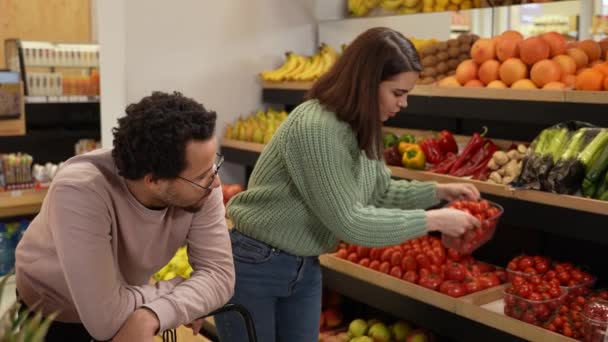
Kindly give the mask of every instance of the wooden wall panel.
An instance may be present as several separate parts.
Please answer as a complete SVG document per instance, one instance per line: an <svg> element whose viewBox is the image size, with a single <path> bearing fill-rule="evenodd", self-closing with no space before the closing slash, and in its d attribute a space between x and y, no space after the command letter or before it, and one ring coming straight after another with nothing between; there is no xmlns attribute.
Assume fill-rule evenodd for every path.
<svg viewBox="0 0 608 342"><path fill-rule="evenodd" d="M0 68L6 68L4 48L4 39L9 38L18 38L26 40L34 40L73 43L84 43L91 42L92 37L91 18L91 0L0 0Z"/></svg>

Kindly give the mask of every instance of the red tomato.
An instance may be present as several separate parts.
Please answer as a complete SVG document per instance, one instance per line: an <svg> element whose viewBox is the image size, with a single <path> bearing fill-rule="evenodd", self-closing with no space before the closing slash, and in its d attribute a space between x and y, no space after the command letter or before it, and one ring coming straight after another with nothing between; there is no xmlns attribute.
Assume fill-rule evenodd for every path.
<svg viewBox="0 0 608 342"><path fill-rule="evenodd" d="M376 260L372 260L370 263L369 268L374 269L374 270L379 271L380 265L381 264L380 261Z"/></svg>
<svg viewBox="0 0 608 342"><path fill-rule="evenodd" d="M559 279L562 284L567 284L570 279L570 273L569 275L568 271L562 271L557 274L557 279Z"/></svg>
<svg viewBox="0 0 608 342"><path fill-rule="evenodd" d="M496 275L496 274L489 272L484 274L478 278L480 283L483 288L488 288L500 285L500 281Z"/></svg>
<svg viewBox="0 0 608 342"><path fill-rule="evenodd" d="M444 260L443 260L437 256L437 255L432 252L428 254L429 258L429 259L431 263L432 264L436 266L441 266L444 262Z"/></svg>
<svg viewBox="0 0 608 342"><path fill-rule="evenodd" d="M517 271L518 269L518 267L517 262L513 261L510 261L507 266L507 270L508 269L512 271Z"/></svg>
<svg viewBox="0 0 608 342"><path fill-rule="evenodd" d="M398 266L393 266L390 270L389 274L397 278L401 279L403 274L401 268Z"/></svg>
<svg viewBox="0 0 608 342"><path fill-rule="evenodd" d="M382 252L380 259L381 262L390 262L392 255L394 251L393 248L391 248L389 247Z"/></svg>
<svg viewBox="0 0 608 342"><path fill-rule="evenodd" d="M544 274L543 279L550 281L555 278L557 273L553 270L549 270Z"/></svg>
<svg viewBox="0 0 608 342"><path fill-rule="evenodd" d="M466 294L465 292L465 288L464 287L460 282L452 280L448 280L448 281L443 282L440 287L440 292L441 292L455 298L460 297Z"/></svg>
<svg viewBox="0 0 608 342"><path fill-rule="evenodd" d="M407 256L403 257L401 264L402 269L405 271L416 271L417 269L417 263L413 256Z"/></svg>
<svg viewBox="0 0 608 342"><path fill-rule="evenodd" d="M496 217L500 214L500 210L499 209L495 207L490 207L486 212L487 217L491 219Z"/></svg>
<svg viewBox="0 0 608 342"><path fill-rule="evenodd" d="M461 264L455 262L448 264L446 271L445 277L449 280L463 281L465 279L466 267Z"/></svg>
<svg viewBox="0 0 608 342"><path fill-rule="evenodd" d="M471 278L466 278L464 281L464 285L466 293L468 294L480 291L482 289L481 285L477 279ZM510 298L515 298L511 296Z"/></svg>
<svg viewBox="0 0 608 342"><path fill-rule="evenodd" d="M357 254L360 259L366 258L369 257L370 249L369 247L359 246L357 246L356 251Z"/></svg>
<svg viewBox="0 0 608 342"><path fill-rule="evenodd" d="M356 252L352 252L347 256L347 260L354 263L358 263L358 257Z"/></svg>
<svg viewBox="0 0 608 342"><path fill-rule="evenodd" d="M481 211L486 212L489 208L490 210L491 206L489 202L485 200L483 200L479 202L479 206Z"/></svg>
<svg viewBox="0 0 608 342"><path fill-rule="evenodd" d="M461 260L463 256L457 251L451 248L449 248L448 251L448 259L452 260L457 262Z"/></svg>
<svg viewBox="0 0 608 342"><path fill-rule="evenodd" d="M518 296L524 298L528 298L529 294L530 296L531 291L530 286L525 283L515 288L516 294Z"/></svg>
<svg viewBox="0 0 608 342"><path fill-rule="evenodd" d="M420 278L427 276L431 273L428 268L420 268L418 273L419 273Z"/></svg>
<svg viewBox="0 0 608 342"><path fill-rule="evenodd" d="M501 283L505 283L507 281L508 275L506 271L502 270L496 270L494 272L499 279Z"/></svg>
<svg viewBox="0 0 608 342"><path fill-rule="evenodd" d="M414 271L408 271L403 275L402 279L409 282L416 284L419 282L419 278L418 274Z"/></svg>
<svg viewBox="0 0 608 342"><path fill-rule="evenodd" d="M419 268L429 268L430 264L430 261L428 257L424 254L418 254L417 256L416 254L416 259L415 259Z"/></svg>
<svg viewBox="0 0 608 342"><path fill-rule="evenodd" d="M347 250L349 254L351 253L355 253L357 249L357 245L353 245L355 244L351 245L348 245Z"/></svg>
<svg viewBox="0 0 608 342"><path fill-rule="evenodd" d="M442 279L436 274L431 273L424 277L421 276L419 283L422 286L433 290L437 290L442 282Z"/></svg>
<svg viewBox="0 0 608 342"><path fill-rule="evenodd" d="M549 266L548 262L542 261L541 262L537 262L535 265L536 270L539 274L543 274L547 272L549 270Z"/></svg>
<svg viewBox="0 0 608 342"><path fill-rule="evenodd" d="M391 266L389 262L387 261L385 261L380 264L380 266L379 271L383 273L388 274L390 270Z"/></svg>
<svg viewBox="0 0 608 342"><path fill-rule="evenodd" d="M373 260L380 260L380 257L383 251L382 248L371 248L370 251L370 259Z"/></svg>
<svg viewBox="0 0 608 342"><path fill-rule="evenodd" d="M533 275L535 276L531 276L528 280L528 282L534 285L538 285L541 284L541 278L537 275Z"/></svg>
<svg viewBox="0 0 608 342"><path fill-rule="evenodd" d="M346 259L348 255L348 253L346 249L342 248L343 249L339 249L336 254L336 257L343 259Z"/></svg>
<svg viewBox="0 0 608 342"><path fill-rule="evenodd" d="M522 319L523 321L530 324L535 324L537 320L533 312L531 311L527 311L523 314Z"/></svg>
<svg viewBox="0 0 608 342"><path fill-rule="evenodd" d="M402 262L403 256L402 252L400 251L394 251L391 257L390 261L392 266L400 266Z"/></svg>
<svg viewBox="0 0 608 342"><path fill-rule="evenodd" d="M368 267L370 266L370 262L371 262L369 258L364 258L359 261L359 265L360 265L364 267Z"/></svg>
<svg viewBox="0 0 608 342"><path fill-rule="evenodd" d="M571 279L578 283L581 283L583 280L583 273L580 271L575 269L571 271L570 274Z"/></svg>
<svg viewBox="0 0 608 342"><path fill-rule="evenodd" d="M460 210L464 209L464 206L462 201L456 201L452 203L451 207L455 209Z"/></svg>
<svg viewBox="0 0 608 342"><path fill-rule="evenodd" d="M520 270L524 270L524 272L527 268L531 268L533 265L533 259L530 257L524 257L519 261L518 265L518 269Z"/></svg>
<svg viewBox="0 0 608 342"><path fill-rule="evenodd" d="M511 282L514 287L517 288L526 283L526 279L521 276L517 275L518 276L515 276Z"/></svg>

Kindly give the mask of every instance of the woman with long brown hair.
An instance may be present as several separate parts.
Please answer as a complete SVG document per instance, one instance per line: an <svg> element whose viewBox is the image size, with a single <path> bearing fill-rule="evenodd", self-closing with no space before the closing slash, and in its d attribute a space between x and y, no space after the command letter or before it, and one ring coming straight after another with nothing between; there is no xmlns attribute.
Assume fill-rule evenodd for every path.
<svg viewBox="0 0 608 342"><path fill-rule="evenodd" d="M382 123L406 108L408 94L415 85L422 69L417 52L411 42L398 32L387 28L373 28L363 33L352 42L331 70L317 81L308 95L309 100L294 109L262 153L252 174L248 190L234 197L228 204L228 212L234 223L231 235L236 275L235 294L231 301L245 306L252 313L259 341L317 342L321 305L321 271L317 255L333 251L340 240L366 246L384 246L398 244L431 231L457 236L480 224L472 215L452 209L423 210L438 204L440 200L479 199L479 193L474 186L462 184L442 185L430 182L412 182L392 180L382 158ZM246 341L244 326L237 317L217 316L216 321L222 342Z"/></svg>

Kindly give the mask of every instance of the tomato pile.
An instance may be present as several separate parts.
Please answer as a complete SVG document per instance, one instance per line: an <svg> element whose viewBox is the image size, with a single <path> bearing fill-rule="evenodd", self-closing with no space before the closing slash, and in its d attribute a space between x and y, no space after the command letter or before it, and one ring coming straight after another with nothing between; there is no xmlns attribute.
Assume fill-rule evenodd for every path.
<svg viewBox="0 0 608 342"><path fill-rule="evenodd" d="M541 256L517 256L508 263L507 268L510 281L516 275L528 276L535 275L541 275L543 279L550 281L557 278L559 285L568 290L566 300L568 302L576 299L579 296L584 296L588 294L596 279L590 274L568 262L559 263L555 262L551 262L549 258Z"/></svg>
<svg viewBox="0 0 608 342"><path fill-rule="evenodd" d="M477 218L481 223L480 227L467 231L465 234L458 238L445 235L441 236L444 245L465 254L470 254L475 250L491 239L493 235L499 219L504 210L499 206L486 200L480 201L457 201L450 203L447 207L467 212Z"/></svg>
<svg viewBox="0 0 608 342"><path fill-rule="evenodd" d="M428 235L419 238L410 240L398 245L382 248L371 248L355 245L341 244L335 256L392 276L445 294L454 297L459 297L502 284L507 280L506 271L476 260L468 255L464 255L453 249L444 247L439 238Z"/></svg>
<svg viewBox="0 0 608 342"><path fill-rule="evenodd" d="M554 315L556 311L563 303L565 292L559 285L558 280L548 281L537 275L526 278L521 276L515 276L512 281L512 285L505 290L504 303L505 301L504 311L505 315L518 319L531 324L540 325L546 322Z"/></svg>
<svg viewBox="0 0 608 342"><path fill-rule="evenodd" d="M584 338L585 341L603 341L603 334L601 339L597 339L597 333L590 327L595 324L596 328L598 323L603 326L604 332L608 324L608 317L606 317L606 323L601 324L601 309L593 313L592 310L587 311L589 302L590 304L599 300L608 300L608 291L603 290L592 294L587 297L578 296L572 301L568 303L564 303L559 309L557 315L544 326L548 330L556 332L568 337L579 339ZM589 321L587 325L585 323L585 313L591 316L594 322Z"/></svg>

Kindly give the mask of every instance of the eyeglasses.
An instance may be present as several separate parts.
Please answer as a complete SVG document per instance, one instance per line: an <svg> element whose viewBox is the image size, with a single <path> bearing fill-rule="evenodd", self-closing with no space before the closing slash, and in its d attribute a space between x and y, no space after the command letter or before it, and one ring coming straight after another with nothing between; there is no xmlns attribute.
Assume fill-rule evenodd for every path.
<svg viewBox="0 0 608 342"><path fill-rule="evenodd" d="M180 176L177 176L177 178L188 182L202 189L211 191L217 175L224 161L224 157L222 154L216 153L217 159L217 160L213 167L214 168L213 173L210 180L207 185L201 185L196 182Z"/></svg>

